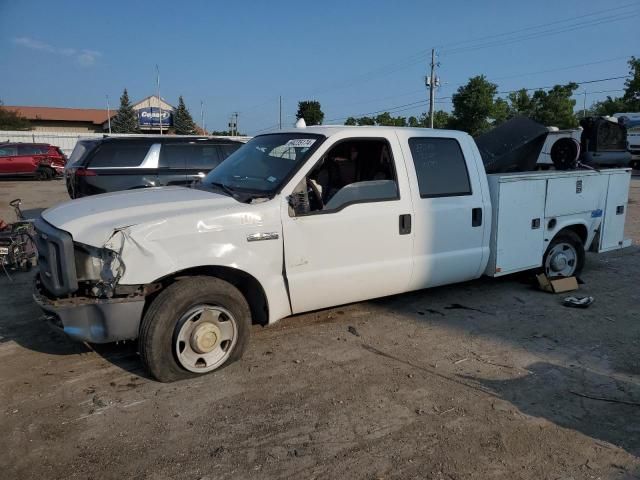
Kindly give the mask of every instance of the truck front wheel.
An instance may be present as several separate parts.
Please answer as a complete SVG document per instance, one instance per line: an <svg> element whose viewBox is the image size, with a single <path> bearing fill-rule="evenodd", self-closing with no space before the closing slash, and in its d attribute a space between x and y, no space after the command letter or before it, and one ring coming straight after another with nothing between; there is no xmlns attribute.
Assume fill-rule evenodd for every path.
<svg viewBox="0 0 640 480"><path fill-rule="evenodd" d="M556 277L560 276L567 277L578 275L581 271L584 265L585 259L585 253L583 244L579 236L574 232L570 230L563 230L554 237L546 251L543 258L543 265L544 273L549 277Z"/></svg>
<svg viewBox="0 0 640 480"><path fill-rule="evenodd" d="M249 339L251 322L251 312L246 300L239 290L229 283L220 279L208 277L193 277L177 281L168 287L154 299L143 318L140 331L139 349L142 360L149 372L159 381L170 382L211 372L220 369L241 358Z"/></svg>

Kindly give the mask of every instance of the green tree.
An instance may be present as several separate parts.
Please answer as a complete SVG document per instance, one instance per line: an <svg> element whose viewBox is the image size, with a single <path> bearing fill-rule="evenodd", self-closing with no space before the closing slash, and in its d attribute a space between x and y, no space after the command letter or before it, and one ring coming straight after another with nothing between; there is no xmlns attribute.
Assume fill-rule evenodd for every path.
<svg viewBox="0 0 640 480"><path fill-rule="evenodd" d="M612 97L608 96L605 100L594 103L590 109L590 113L597 115L613 115L614 113L631 112L636 112L640 111L640 60L633 55L628 61L630 79L629 77L625 82L625 87L623 97Z"/></svg>
<svg viewBox="0 0 640 480"><path fill-rule="evenodd" d="M634 56L632 56L628 63L630 71L629 72L631 78L627 79L625 83L625 92L623 96L623 100L625 103L627 112L640 112L640 60Z"/></svg>
<svg viewBox="0 0 640 480"><path fill-rule="evenodd" d="M587 114L598 116L610 116L616 113L619 113L627 111L627 105L622 97L613 98L607 95L607 99L594 103L589 110Z"/></svg>
<svg viewBox="0 0 640 480"><path fill-rule="evenodd" d="M534 92L532 99L534 106L532 118L536 121L546 126L556 126L562 129L577 127L578 121L574 112L576 101L572 98L574 91L578 89L578 84L574 83L570 83L566 85L557 85L547 92L543 90L538 90Z"/></svg>
<svg viewBox="0 0 640 480"><path fill-rule="evenodd" d="M509 103L509 117L520 115L532 117L534 112L534 106L533 101L527 90L523 88L515 92L509 93L507 99Z"/></svg>
<svg viewBox="0 0 640 480"><path fill-rule="evenodd" d="M127 89L125 88L120 98L120 106L116 114L111 121L112 133L140 133L137 114L133 109L129 99Z"/></svg>
<svg viewBox="0 0 640 480"><path fill-rule="evenodd" d="M491 120L493 119L495 102L494 98L497 92L497 85L490 82L486 79L484 75L479 75L471 78L467 84L458 88L457 92L452 96L453 110L453 117L452 126L460 130L466 131L472 135L476 135L485 131L491 127Z"/></svg>
<svg viewBox="0 0 640 480"><path fill-rule="evenodd" d="M189 111L186 106L182 96L179 96L178 105L173 114L173 126L176 134L181 135L195 135L197 132L197 127Z"/></svg>
<svg viewBox="0 0 640 480"><path fill-rule="evenodd" d="M303 118L307 125L321 125L324 119L324 114L321 109L321 105L320 102L313 100L309 100L307 101L300 101L298 105L298 110L296 116L298 119Z"/></svg>
<svg viewBox="0 0 640 480"><path fill-rule="evenodd" d="M439 129L445 129L452 128L452 122L453 118L449 113L442 110L436 110L434 113L434 128ZM421 126L425 127L429 125L428 116L425 112L421 120Z"/></svg>
<svg viewBox="0 0 640 480"><path fill-rule="evenodd" d="M388 126L403 127L407 125L406 117L394 117L388 112L384 112L375 117L375 124L382 126Z"/></svg>
<svg viewBox="0 0 640 480"><path fill-rule="evenodd" d="M31 129L29 121L25 118L20 115L17 111L10 110L4 107L2 101L0 101L0 130L29 130Z"/></svg>
<svg viewBox="0 0 640 480"><path fill-rule="evenodd" d="M345 122L344 125L350 126L354 126L357 125L357 121L356 118L352 117L348 117Z"/></svg>

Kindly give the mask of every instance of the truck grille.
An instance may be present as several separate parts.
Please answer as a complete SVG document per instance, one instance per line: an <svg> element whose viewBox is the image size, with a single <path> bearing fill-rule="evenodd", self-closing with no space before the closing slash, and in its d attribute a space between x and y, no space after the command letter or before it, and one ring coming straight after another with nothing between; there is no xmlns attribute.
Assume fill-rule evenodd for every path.
<svg viewBox="0 0 640 480"><path fill-rule="evenodd" d="M73 239L69 233L54 227L40 217L35 222L36 235L34 240L38 251L38 262L41 282L47 291L55 296L62 296L75 292L78 288L75 265Z"/></svg>

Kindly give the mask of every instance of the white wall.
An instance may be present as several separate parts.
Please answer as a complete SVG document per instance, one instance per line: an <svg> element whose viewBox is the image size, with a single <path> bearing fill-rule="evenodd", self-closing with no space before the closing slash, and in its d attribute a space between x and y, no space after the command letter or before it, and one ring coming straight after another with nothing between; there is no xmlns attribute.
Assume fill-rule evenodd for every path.
<svg viewBox="0 0 640 480"><path fill-rule="evenodd" d="M79 133L47 131L4 131L0 130L0 142L45 143L60 147L67 157L71 154L75 145L79 138L102 138L104 135L100 133ZM246 142L251 137L211 137L214 138L227 138L239 141ZM158 135L128 134L120 134L116 136L139 137L156 136Z"/></svg>

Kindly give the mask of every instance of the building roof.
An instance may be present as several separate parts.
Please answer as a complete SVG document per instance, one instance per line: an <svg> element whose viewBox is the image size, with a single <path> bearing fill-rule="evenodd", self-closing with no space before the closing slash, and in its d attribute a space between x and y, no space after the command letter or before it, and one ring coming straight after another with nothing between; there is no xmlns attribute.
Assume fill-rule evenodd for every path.
<svg viewBox="0 0 640 480"><path fill-rule="evenodd" d="M30 120L68 121L73 122L89 122L100 126L108 120L108 114L106 109L90 109L68 108L46 107L20 106L7 106L2 107L8 110L16 111L20 115ZM115 116L117 110L110 110L111 117Z"/></svg>

